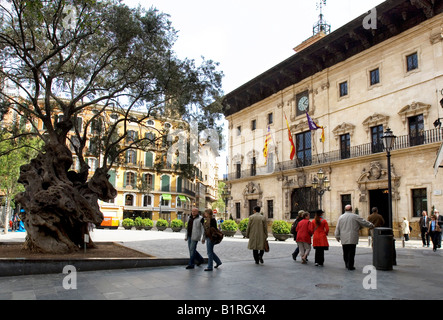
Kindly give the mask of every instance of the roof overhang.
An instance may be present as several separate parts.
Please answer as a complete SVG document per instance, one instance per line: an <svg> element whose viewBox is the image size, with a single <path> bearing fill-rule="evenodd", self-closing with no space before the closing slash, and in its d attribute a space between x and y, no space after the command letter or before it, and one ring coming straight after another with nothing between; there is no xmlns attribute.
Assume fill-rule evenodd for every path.
<svg viewBox="0 0 443 320"><path fill-rule="evenodd" d="M223 102L225 116L229 116L271 96L276 93L313 75L337 64L374 46L400 34L443 12L443 0L387 0L376 7L377 15L377 29L364 29L363 22L368 13L362 15L301 51L297 53L231 92L225 95Z"/></svg>

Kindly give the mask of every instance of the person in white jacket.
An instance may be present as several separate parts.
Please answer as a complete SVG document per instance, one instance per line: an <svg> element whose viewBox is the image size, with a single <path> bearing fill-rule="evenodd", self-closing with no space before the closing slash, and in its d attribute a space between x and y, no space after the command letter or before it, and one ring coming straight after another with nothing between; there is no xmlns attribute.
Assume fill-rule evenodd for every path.
<svg viewBox="0 0 443 320"><path fill-rule="evenodd" d="M403 221L401 225L402 232L404 237L404 241L409 241L409 237L410 231L409 222L406 217L403 217Z"/></svg>
<svg viewBox="0 0 443 320"><path fill-rule="evenodd" d="M204 262L204 260L200 253L197 250L197 244L202 238L204 231L203 221L201 217L197 208L193 208L191 212L191 216L188 218L188 222L187 226L186 231L185 241L187 241L190 254L190 259L186 269L193 269L195 262L199 265Z"/></svg>
<svg viewBox="0 0 443 320"><path fill-rule="evenodd" d="M345 205L345 213L338 219L335 232L335 237L337 241L341 242L343 250L343 256L347 270L355 270L354 264L356 248L359 240L359 231L364 227L370 228L374 228L374 225L370 222L362 218L356 214L352 212L352 205Z"/></svg>

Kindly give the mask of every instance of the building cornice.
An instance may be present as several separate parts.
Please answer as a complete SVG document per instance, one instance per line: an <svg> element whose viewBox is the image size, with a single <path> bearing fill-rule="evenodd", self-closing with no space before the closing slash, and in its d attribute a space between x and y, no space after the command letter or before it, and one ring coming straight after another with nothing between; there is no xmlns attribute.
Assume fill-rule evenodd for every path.
<svg viewBox="0 0 443 320"><path fill-rule="evenodd" d="M363 22L368 13L362 15L304 49L226 95L223 101L225 116L229 116L273 95L284 89L354 56L423 23L439 14L443 13L443 0L388 0L376 7L377 15L377 29L365 29Z"/></svg>

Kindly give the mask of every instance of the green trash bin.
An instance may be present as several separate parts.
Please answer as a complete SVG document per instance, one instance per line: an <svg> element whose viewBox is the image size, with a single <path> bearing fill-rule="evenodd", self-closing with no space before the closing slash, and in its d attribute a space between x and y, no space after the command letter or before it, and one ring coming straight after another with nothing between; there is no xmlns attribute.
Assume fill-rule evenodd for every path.
<svg viewBox="0 0 443 320"><path fill-rule="evenodd" d="M378 270L393 270L394 258L394 242L393 229L389 228L375 228L373 231L373 263L374 267Z"/></svg>

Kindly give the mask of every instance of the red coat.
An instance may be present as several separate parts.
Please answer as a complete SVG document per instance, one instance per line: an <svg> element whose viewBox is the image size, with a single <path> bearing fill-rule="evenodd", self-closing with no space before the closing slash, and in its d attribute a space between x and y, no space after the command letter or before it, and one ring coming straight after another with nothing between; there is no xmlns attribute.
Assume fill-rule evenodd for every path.
<svg viewBox="0 0 443 320"><path fill-rule="evenodd" d="M297 234L296 241L299 242L303 242L311 244L311 240L312 232L310 227L311 223L310 223L309 219L302 219L297 225L297 229L296 227Z"/></svg>
<svg viewBox="0 0 443 320"><path fill-rule="evenodd" d="M313 232L313 247L329 247L329 242L328 244L327 236L329 232L329 227L327 222L326 219L321 218L320 226L317 227L317 223L314 219L310 224L310 230L312 234Z"/></svg>

